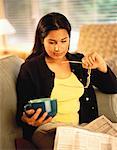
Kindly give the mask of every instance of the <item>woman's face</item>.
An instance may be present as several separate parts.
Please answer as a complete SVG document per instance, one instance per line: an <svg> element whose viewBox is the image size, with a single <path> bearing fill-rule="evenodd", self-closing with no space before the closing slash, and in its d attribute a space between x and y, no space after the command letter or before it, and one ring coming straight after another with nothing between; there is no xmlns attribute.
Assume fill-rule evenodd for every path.
<svg viewBox="0 0 117 150"><path fill-rule="evenodd" d="M67 30L63 29L57 29L59 30L54 30L50 31L46 37L44 39L44 44L45 50L49 57L53 59L58 59L56 60L60 59L64 58L64 57L68 51L69 47L69 41L70 43L69 38L69 36Z"/></svg>

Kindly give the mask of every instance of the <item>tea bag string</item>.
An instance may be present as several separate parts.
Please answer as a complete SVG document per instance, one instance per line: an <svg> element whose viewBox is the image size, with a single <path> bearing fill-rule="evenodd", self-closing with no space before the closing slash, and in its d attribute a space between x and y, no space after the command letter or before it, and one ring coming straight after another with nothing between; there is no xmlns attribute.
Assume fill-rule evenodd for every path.
<svg viewBox="0 0 117 150"><path fill-rule="evenodd" d="M86 84L84 88L88 88L89 84L90 84L91 74L91 68L88 68L88 73L87 80Z"/></svg>
<svg viewBox="0 0 117 150"><path fill-rule="evenodd" d="M88 74L86 84L84 87L84 88L88 88L89 84L90 84L91 72L91 68L88 68ZM71 62L71 63L84 64L80 61L64 61L61 63Z"/></svg>

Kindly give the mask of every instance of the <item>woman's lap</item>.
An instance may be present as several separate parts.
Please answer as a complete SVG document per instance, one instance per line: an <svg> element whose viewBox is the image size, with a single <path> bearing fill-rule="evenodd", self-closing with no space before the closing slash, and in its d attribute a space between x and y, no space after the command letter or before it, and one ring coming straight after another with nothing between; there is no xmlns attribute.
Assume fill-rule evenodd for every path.
<svg viewBox="0 0 117 150"><path fill-rule="evenodd" d="M46 131L39 130L39 129L34 132L32 139L33 143L37 146L39 150L53 150L54 146L54 141L56 132L56 128Z"/></svg>

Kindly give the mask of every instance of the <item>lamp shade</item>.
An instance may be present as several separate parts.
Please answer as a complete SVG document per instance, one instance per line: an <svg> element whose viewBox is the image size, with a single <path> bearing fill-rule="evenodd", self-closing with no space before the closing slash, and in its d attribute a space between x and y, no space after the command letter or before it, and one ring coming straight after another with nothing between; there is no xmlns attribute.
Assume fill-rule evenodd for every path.
<svg viewBox="0 0 117 150"><path fill-rule="evenodd" d="M7 19L3 18L1 19L0 20L0 35L5 35L12 34L16 32L15 28L13 27Z"/></svg>

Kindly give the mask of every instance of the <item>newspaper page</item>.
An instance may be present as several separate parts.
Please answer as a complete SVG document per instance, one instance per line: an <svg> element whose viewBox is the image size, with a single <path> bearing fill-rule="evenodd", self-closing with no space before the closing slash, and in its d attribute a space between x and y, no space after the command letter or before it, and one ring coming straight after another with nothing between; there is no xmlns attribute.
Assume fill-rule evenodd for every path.
<svg viewBox="0 0 117 150"><path fill-rule="evenodd" d="M117 131L114 127L111 121L106 118L105 116L101 116L93 121L87 125L81 128L77 127L65 126L61 126L57 128L56 136L55 139L54 150L117 150Z"/></svg>
<svg viewBox="0 0 117 150"><path fill-rule="evenodd" d="M112 136L107 134L99 133L97 133L90 131L79 128L64 126L62 127L58 127L55 139L54 150L117 150L117 137Z"/></svg>
<svg viewBox="0 0 117 150"><path fill-rule="evenodd" d="M103 115L99 117L93 121L88 124L84 126L84 128L89 130L92 131L104 133L114 136L116 136L117 138L117 130L114 126L112 122Z"/></svg>

